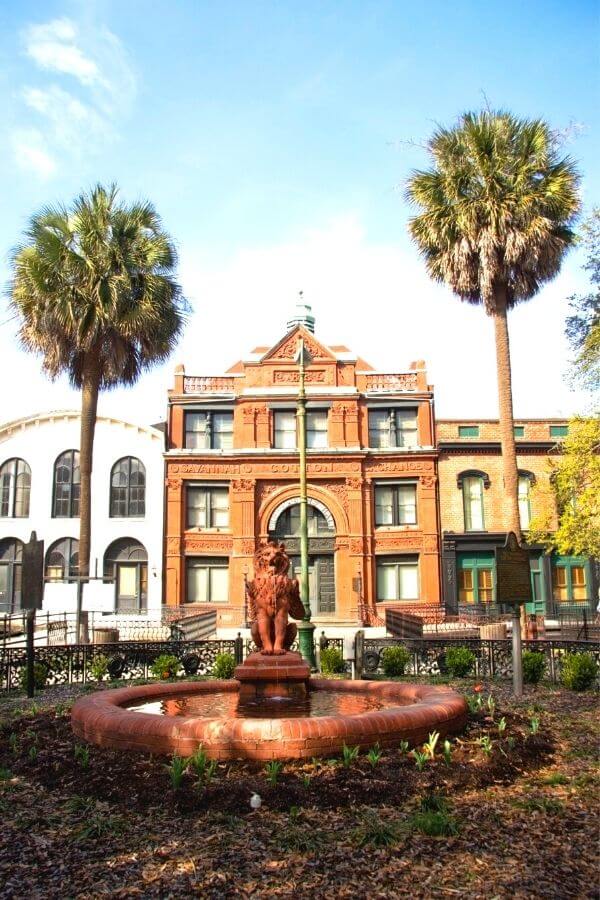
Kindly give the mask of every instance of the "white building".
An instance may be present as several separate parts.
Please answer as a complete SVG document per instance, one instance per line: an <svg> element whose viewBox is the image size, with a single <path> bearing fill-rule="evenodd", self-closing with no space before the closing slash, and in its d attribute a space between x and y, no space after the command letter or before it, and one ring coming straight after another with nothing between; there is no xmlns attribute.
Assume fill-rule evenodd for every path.
<svg viewBox="0 0 600 900"><path fill-rule="evenodd" d="M23 542L27 542L33 529L44 542L45 562L44 610L54 613L76 610L76 584L71 577L77 573L79 525L79 461L80 413L62 411L35 415L0 426L0 615L21 609L21 565ZM84 610L157 616L162 604L162 555L164 476L163 460L164 434L155 428L136 425L99 415L96 425L92 479L92 533L90 573L101 577L88 583L84 591Z"/></svg>

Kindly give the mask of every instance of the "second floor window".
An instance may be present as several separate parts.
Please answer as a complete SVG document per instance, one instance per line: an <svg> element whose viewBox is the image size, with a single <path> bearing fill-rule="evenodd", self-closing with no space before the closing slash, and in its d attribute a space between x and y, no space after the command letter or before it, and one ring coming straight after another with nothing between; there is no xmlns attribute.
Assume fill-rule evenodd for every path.
<svg viewBox="0 0 600 900"><path fill-rule="evenodd" d="M131 457L127 457L118 461L111 470L110 493L110 517L143 517L145 513L145 467L139 459Z"/></svg>
<svg viewBox="0 0 600 900"><path fill-rule="evenodd" d="M392 408L390 409L377 409L369 411L369 446L373 448L407 447L408 448L418 446L417 425L417 408Z"/></svg>
<svg viewBox="0 0 600 900"><path fill-rule="evenodd" d="M484 522L483 489L483 478L475 476L470 476L463 479L462 484L464 512L465 528L466 531L483 531L485 527Z"/></svg>
<svg viewBox="0 0 600 900"><path fill-rule="evenodd" d="M191 528L225 528L229 526L229 491L227 486L205 486L191 485L187 487L186 520L186 527Z"/></svg>
<svg viewBox="0 0 600 900"><path fill-rule="evenodd" d="M416 558L406 557L382 557L377 560L376 571L377 601L417 600L419 596L418 562Z"/></svg>
<svg viewBox="0 0 600 900"><path fill-rule="evenodd" d="M207 411L205 412L189 412L185 414L185 447L191 449L231 449L233 445L233 412L221 411Z"/></svg>
<svg viewBox="0 0 600 900"><path fill-rule="evenodd" d="M526 475L519 475L518 484L518 503L521 528L526 529L529 527L531 516L531 505L530 501L531 483L530 477Z"/></svg>
<svg viewBox="0 0 600 900"><path fill-rule="evenodd" d="M29 514L31 479L31 469L24 460L16 458L6 461L0 468L0 517L27 518Z"/></svg>
<svg viewBox="0 0 600 900"><path fill-rule="evenodd" d="M79 452L75 450L69 450L60 455L55 463L54 472L53 508L52 516L57 518L68 517L79 517L80 487L80 473Z"/></svg>
<svg viewBox="0 0 600 900"><path fill-rule="evenodd" d="M416 484L380 484L375 486L375 525L380 526L395 526L413 524L417 523L416 510Z"/></svg>

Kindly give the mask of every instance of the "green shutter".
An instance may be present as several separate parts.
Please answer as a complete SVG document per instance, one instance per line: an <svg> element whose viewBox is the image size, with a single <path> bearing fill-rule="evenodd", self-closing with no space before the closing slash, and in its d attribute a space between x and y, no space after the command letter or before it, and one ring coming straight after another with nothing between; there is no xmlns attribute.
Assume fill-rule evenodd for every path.
<svg viewBox="0 0 600 900"><path fill-rule="evenodd" d="M561 437L565 437L569 434L569 429L568 425L550 425L550 437L557 438Z"/></svg>
<svg viewBox="0 0 600 900"><path fill-rule="evenodd" d="M522 425L518 425L514 426L514 437L516 438L520 438L524 437L524 426Z"/></svg>
<svg viewBox="0 0 600 900"><path fill-rule="evenodd" d="M458 426L458 436L462 438L475 438L479 437L479 425L466 425L464 426Z"/></svg>

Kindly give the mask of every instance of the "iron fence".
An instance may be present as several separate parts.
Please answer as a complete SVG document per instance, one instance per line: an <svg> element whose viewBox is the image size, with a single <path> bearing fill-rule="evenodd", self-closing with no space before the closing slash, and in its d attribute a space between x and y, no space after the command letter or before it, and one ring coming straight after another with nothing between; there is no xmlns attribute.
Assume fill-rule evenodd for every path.
<svg viewBox="0 0 600 900"><path fill-rule="evenodd" d="M406 675L445 675L447 671L445 656L450 647L466 647L472 651L475 657L474 673L476 677L512 678L512 652L510 640L486 640L470 638L462 638L438 640L404 641L392 638L362 638L357 644L359 651L357 666L365 678L382 673L382 653L385 648L391 646L404 646L411 652L411 660L406 670ZM591 653L600 667L600 642L580 640L536 640L523 642L523 649L543 653L545 657L544 677L555 683L559 682L565 654L575 652Z"/></svg>

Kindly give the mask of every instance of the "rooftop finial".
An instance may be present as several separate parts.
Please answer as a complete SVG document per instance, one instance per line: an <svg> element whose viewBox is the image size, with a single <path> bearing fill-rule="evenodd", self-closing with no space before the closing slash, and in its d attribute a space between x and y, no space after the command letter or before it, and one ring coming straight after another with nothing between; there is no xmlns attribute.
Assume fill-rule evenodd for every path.
<svg viewBox="0 0 600 900"><path fill-rule="evenodd" d="M315 318L312 314L311 305L304 303L304 293L302 289L299 292L299 299L296 305L296 309L294 315L287 321L287 332L300 325L314 334L315 327Z"/></svg>

